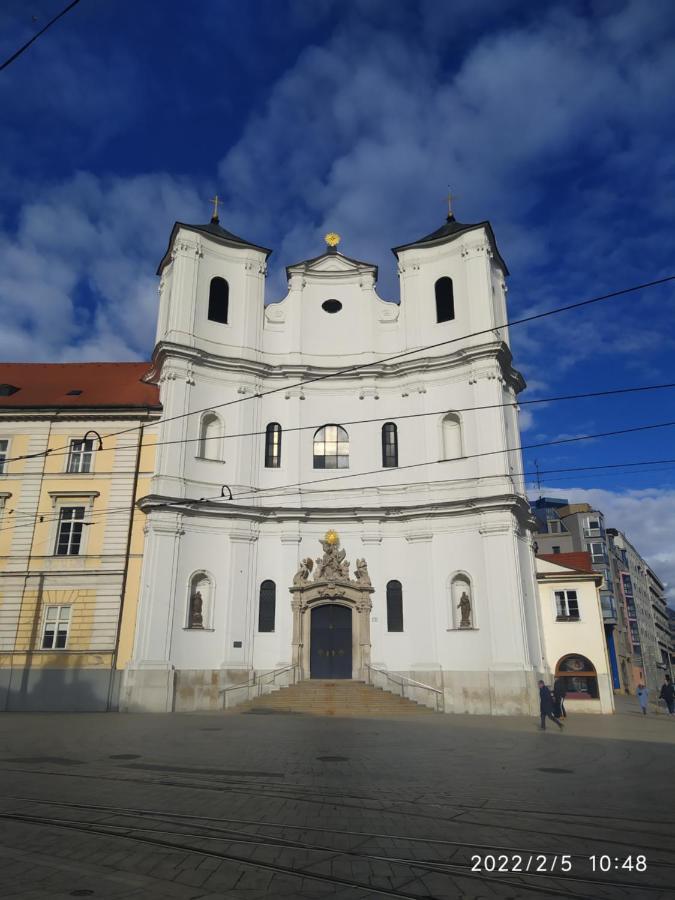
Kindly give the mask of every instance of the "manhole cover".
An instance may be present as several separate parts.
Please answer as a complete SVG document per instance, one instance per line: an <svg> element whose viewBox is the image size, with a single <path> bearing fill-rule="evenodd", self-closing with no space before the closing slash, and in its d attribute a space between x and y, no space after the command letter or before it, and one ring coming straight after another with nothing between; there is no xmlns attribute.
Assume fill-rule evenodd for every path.
<svg viewBox="0 0 675 900"><path fill-rule="evenodd" d="M574 770L571 770L563 768L549 767L539 768L538 771L546 773L557 774L573 774Z"/></svg>
<svg viewBox="0 0 675 900"><path fill-rule="evenodd" d="M116 759L123 760L136 759L140 758L140 755L136 754L117 754L108 756L111 759Z"/></svg>
<svg viewBox="0 0 675 900"><path fill-rule="evenodd" d="M331 762L342 762L350 760L348 757L338 756L320 756L316 758L318 761Z"/></svg>

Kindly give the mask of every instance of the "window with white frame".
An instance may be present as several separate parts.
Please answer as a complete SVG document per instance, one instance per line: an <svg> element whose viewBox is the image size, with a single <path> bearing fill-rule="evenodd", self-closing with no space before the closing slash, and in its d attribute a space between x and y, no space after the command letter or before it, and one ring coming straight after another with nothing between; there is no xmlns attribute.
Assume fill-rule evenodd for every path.
<svg viewBox="0 0 675 900"><path fill-rule="evenodd" d="M6 464L8 452L9 443L9 439L0 439L0 474L5 474L6 470Z"/></svg>
<svg viewBox="0 0 675 900"><path fill-rule="evenodd" d="M593 562L604 562L605 558L605 548L603 542L595 542L587 544L587 551L591 554Z"/></svg>
<svg viewBox="0 0 675 900"><path fill-rule="evenodd" d="M55 555L79 555L81 549L85 507L81 506L65 506L60 509L55 551Z"/></svg>
<svg viewBox="0 0 675 900"><path fill-rule="evenodd" d="M46 610L42 641L42 649L65 649L67 642L71 612L71 606L48 606Z"/></svg>
<svg viewBox="0 0 675 900"><path fill-rule="evenodd" d="M90 473L93 453L93 439L79 440L71 440L67 469L67 473Z"/></svg>
<svg viewBox="0 0 675 900"><path fill-rule="evenodd" d="M556 617L558 621L580 620L577 592L573 590L564 591L555 591Z"/></svg>

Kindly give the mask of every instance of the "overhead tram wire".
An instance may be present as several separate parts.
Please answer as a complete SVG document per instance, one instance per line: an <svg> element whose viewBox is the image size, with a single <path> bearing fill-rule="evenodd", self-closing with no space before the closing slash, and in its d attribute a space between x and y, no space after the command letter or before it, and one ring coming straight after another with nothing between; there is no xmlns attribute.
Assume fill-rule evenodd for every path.
<svg viewBox="0 0 675 900"><path fill-rule="evenodd" d="M455 461L443 458L395 467L356 472L304 481L286 485L252 489L233 495L232 500L287 496L284 492L303 493L297 489L313 484L322 484L332 481L407 470ZM543 447L583 441L675 426L675 421L639 426L605 432L578 436L533 444L498 449L464 456L463 460L476 458ZM505 472L500 474L466 476L456 479L441 479L441 483L458 483L480 479L520 477L530 473ZM223 499L222 495L205 498L175 498L163 504L179 508L188 504L192 506L200 503L219 501ZM46 521L53 521L59 515L51 512L39 512L26 516L32 524L41 514ZM411 486L408 482L381 487ZM670 462L670 460L655 460L653 464L662 464ZM602 468L633 464L605 464ZM112 510L100 510L101 515L109 514ZM0 529L0 532L15 526L12 524ZM328 488L324 491L331 494L335 488ZM352 490L367 489L367 486L360 486ZM647 465L650 461L642 461L637 465ZM119 509L129 511L127 506ZM16 517L12 522L17 522L20 517ZM94 516L92 512L88 525ZM540 469L540 473L549 471Z"/></svg>
<svg viewBox="0 0 675 900"><path fill-rule="evenodd" d="M539 474L557 474L556 480L568 480L572 477L576 478L584 472L631 467L633 471L622 474L650 474L654 472L675 470L675 458L642 461L553 469L539 469ZM451 479L441 479L417 483L423 486L448 485L477 480L485 481L497 479L536 476L537 471L519 471L515 472ZM266 494L265 499L275 498L288 499L298 496L303 497L319 494L332 494L358 490L358 488L317 488L292 493ZM125 506L106 510L101 510L91 513L84 525L96 525L110 515L128 514L129 507ZM185 508L182 504L198 505L204 502L223 499L222 497L197 500L176 500L161 504L161 508L176 507L175 512ZM20 528L31 527L36 516L25 516L29 521L0 528L0 532L9 530L13 527ZM42 514L44 521L48 524L58 519L59 514L52 512ZM417 485L407 482L398 482L387 486L387 488L409 488ZM615 477L617 472L596 473L595 477ZM54 541L52 535L39 542L38 547ZM221 508L231 510L243 507L229 506L230 500ZM641 468L646 466L660 466L663 468ZM54 554L46 554L51 558Z"/></svg>
<svg viewBox="0 0 675 900"><path fill-rule="evenodd" d="M593 297L588 299L492 326L481 330L420 347L411 349L369 362L352 365L293 383L221 403L157 420L153 425L157 425L220 409L285 391L381 365L399 359L476 337L497 332L553 315L566 312L653 287L675 281L675 273L658 279ZM22 455L6 462L48 455L58 450L69 450L67 446L34 454ZM103 435L104 439L138 431L142 426L134 426Z"/></svg>
<svg viewBox="0 0 675 900"><path fill-rule="evenodd" d="M515 401L462 408L444 408L440 410L391 416L384 416L346 421L341 421L341 425L348 426L388 421L394 418L397 422L409 419L441 415L450 412L462 413L502 408L508 408L600 397L675 388L675 382L607 390ZM150 441L142 443L142 447L152 448L161 446L227 440L250 437L264 436L266 431L256 431L219 435L211 437L203 436L163 441ZM283 434L317 429L326 423L322 422L303 426L294 426L282 429ZM70 455L70 448L61 450L57 448L47 454L51 459ZM47 453L45 450L35 454L5 459L5 463L18 461L28 458L35 458ZM106 452L113 452L117 447L104 448L95 450L97 455Z"/></svg>
<svg viewBox="0 0 675 900"><path fill-rule="evenodd" d="M424 486L445 484L450 485L469 481L488 480L534 476L538 474L556 474L563 475L568 473L577 475L584 472L611 469L632 468L635 472L646 466L664 466L664 469L642 469L642 474L657 471L666 471L675 467L675 458L615 463L548 469L540 469L533 471L520 471L488 475L466 476L459 478L449 478L420 482ZM295 485L266 489L280 492L264 494L264 499L277 498L287 499L296 496L303 497L316 494L333 494L349 491L369 489L368 486L359 488L317 488L304 491L290 491ZM30 527L37 517L42 516L44 522L49 523L59 518L59 513L45 511L34 515L30 514L15 517L10 524L0 528L0 532L14 528ZM116 514L129 513L129 505L91 512L84 524L88 526L109 515ZM178 498L162 504L162 507L175 506L179 509L185 504L195 505L225 499L220 496L216 497L196 499ZM429 462L379 471L395 471L422 465L433 465L450 460L434 460ZM400 482L378 487L384 489L413 487L415 483ZM248 494L234 495L233 500L239 498L247 499ZM258 497L260 492L251 493L250 498ZM21 524L14 525L20 518ZM229 508L223 504L224 509Z"/></svg>
<svg viewBox="0 0 675 900"><path fill-rule="evenodd" d="M38 32L0 65L0 71L5 69L21 55L43 34L54 24L61 18L67 14L74 7L79 4L80 0L72 0L65 8L54 17Z"/></svg>

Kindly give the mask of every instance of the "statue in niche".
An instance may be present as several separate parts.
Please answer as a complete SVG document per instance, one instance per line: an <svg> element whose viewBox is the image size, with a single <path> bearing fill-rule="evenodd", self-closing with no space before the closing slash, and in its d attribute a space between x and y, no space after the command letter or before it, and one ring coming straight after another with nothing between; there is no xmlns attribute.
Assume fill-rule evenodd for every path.
<svg viewBox="0 0 675 900"><path fill-rule="evenodd" d="M190 615L189 619L190 623L189 628L203 628L203 601L201 592L198 590L193 592L190 598Z"/></svg>
<svg viewBox="0 0 675 900"><path fill-rule="evenodd" d="M304 558L301 562L298 570L293 578L293 586L301 586L307 583L310 574L313 568L313 560L310 558Z"/></svg>
<svg viewBox="0 0 675 900"><path fill-rule="evenodd" d="M371 586L371 582L368 571L366 559L356 559L355 580L361 584L368 586Z"/></svg>
<svg viewBox="0 0 675 900"><path fill-rule="evenodd" d="M336 531L330 530L320 542L324 551L324 556L316 560L315 580L349 580L349 562L346 558L346 551L340 548L340 541Z"/></svg>
<svg viewBox="0 0 675 900"><path fill-rule="evenodd" d="M471 616L472 612L471 603L468 593L464 591L457 606L461 613L461 619L459 627L462 628L472 628L472 623Z"/></svg>

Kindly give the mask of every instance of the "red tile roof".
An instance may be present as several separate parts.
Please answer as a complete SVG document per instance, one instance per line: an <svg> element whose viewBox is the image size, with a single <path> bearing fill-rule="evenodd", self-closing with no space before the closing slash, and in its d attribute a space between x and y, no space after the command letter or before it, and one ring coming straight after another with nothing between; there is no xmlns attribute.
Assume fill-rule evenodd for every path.
<svg viewBox="0 0 675 900"><path fill-rule="evenodd" d="M538 554L538 558L575 570L586 573L593 573L592 562L590 553L586 552L565 552L567 553L547 554Z"/></svg>
<svg viewBox="0 0 675 900"><path fill-rule="evenodd" d="M146 362L124 362L120 363L65 363L61 364L27 363L0 363L0 409L51 408L146 408L161 409L158 386L141 381L151 366ZM20 389L8 396L3 396L1 387L7 385ZM81 393L68 396L69 391L81 391Z"/></svg>

